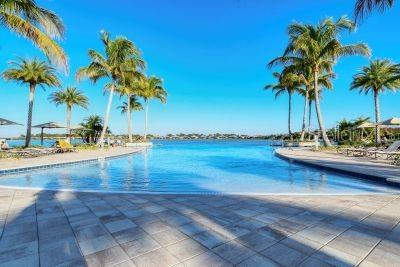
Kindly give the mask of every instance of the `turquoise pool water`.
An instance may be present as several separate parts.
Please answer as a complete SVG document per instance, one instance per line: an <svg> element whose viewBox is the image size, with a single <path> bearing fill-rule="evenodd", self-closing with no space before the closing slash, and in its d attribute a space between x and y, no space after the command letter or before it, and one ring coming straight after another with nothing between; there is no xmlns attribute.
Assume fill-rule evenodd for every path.
<svg viewBox="0 0 400 267"><path fill-rule="evenodd" d="M384 185L336 173L291 163L274 156L273 147L268 146L268 141L155 141L154 147L136 155L88 164L48 169L10 175L0 177L0 186L9 186L54 189L63 189L105 191L118 191L168 193L313 193L343 194L348 193L379 193L400 192L400 190Z"/></svg>

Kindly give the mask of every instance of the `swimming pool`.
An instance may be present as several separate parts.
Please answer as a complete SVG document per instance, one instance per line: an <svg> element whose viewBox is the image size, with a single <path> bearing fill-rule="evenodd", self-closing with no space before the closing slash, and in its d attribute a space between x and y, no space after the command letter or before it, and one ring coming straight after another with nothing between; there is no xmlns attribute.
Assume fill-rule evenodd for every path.
<svg viewBox="0 0 400 267"><path fill-rule="evenodd" d="M169 193L225 193L284 194L288 193L305 194L348 194L371 193L399 193L399 189L345 175L288 162L279 158L274 155L273 148L268 145L268 141L228 141L224 140L196 141L154 141L155 147L134 155L94 163L55 168L2 176L0 178L0 186L54 189L65 189L91 191L113 191L136 192Z"/></svg>

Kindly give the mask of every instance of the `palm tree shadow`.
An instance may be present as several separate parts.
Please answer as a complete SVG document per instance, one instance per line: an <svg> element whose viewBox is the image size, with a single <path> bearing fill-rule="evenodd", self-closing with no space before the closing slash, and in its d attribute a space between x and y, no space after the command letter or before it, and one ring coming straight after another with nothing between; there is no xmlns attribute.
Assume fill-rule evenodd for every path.
<svg viewBox="0 0 400 267"><path fill-rule="evenodd" d="M20 263L39 264L43 266L53 266L59 264L86 265L83 253L88 254L86 259L93 263L103 250L93 253L88 252L103 247L109 249L119 247L129 247L128 243L141 238L156 240L161 246L168 247L160 237L165 229L156 233L149 230L157 222L163 222L211 251L214 260L224 258L226 264L243 262L252 258L266 261L271 260L278 264L290 263L296 265L302 262L315 263L327 262L336 265L346 266L352 264L348 260L319 247L324 245L341 233L345 231L357 237L356 233L377 242L388 234L397 222L389 223L399 219L398 213L388 219L387 215L377 216L368 214L383 207L386 202L396 197L381 196L381 200L376 201L370 196L321 197L317 196L255 196L210 194L202 195L172 195L101 193L78 192L15 190L2 190L1 204L5 206L12 201L0 240L0 263L10 264L15 260ZM110 229L110 222L128 222L134 222L135 226L119 231ZM123 248L120 257L128 259L131 255ZM236 252L231 254L226 250ZM354 239L349 244L354 244Z"/></svg>

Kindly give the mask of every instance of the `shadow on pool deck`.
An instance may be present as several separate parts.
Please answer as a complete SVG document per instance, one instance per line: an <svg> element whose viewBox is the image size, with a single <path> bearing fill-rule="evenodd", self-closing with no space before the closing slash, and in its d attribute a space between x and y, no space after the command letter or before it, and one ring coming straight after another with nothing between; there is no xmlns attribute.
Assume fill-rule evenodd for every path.
<svg viewBox="0 0 400 267"><path fill-rule="evenodd" d="M400 196L260 196L204 195L151 195L38 191L0 189L1 220L4 226L0 241L0 266L20 265L63 266L113 266L119 264L126 266L170 266L183 263L187 266L227 266L231 265L248 266L297 266L351 266L362 262L367 263L400 265Z"/></svg>

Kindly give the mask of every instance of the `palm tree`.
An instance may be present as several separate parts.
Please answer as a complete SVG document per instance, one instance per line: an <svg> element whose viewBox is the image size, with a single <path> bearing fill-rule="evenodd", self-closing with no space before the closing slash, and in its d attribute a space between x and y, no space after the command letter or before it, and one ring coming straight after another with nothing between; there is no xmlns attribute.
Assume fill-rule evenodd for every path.
<svg viewBox="0 0 400 267"><path fill-rule="evenodd" d="M313 96L313 92L312 88L313 82L313 74L312 69L308 66L306 61L301 59L297 60L295 64L286 67L287 71L295 72L298 73L299 77L302 81L304 87L300 88L297 90L304 98L302 128L300 137L300 141L304 141L304 137L306 132L306 122L307 114L309 114L309 123L311 116L311 107L312 99L310 99L310 96ZM332 73L323 73L319 74L318 83L324 87L328 89L332 89L332 85L330 79L336 76ZM330 65L333 63L328 60L322 63L325 65Z"/></svg>
<svg viewBox="0 0 400 267"><path fill-rule="evenodd" d="M110 82L109 86L110 90L108 102L105 114L103 129L99 141L99 146L104 147L104 140L108 126L109 118L112 102L114 92L118 84L123 82L126 76L132 75L136 73L138 68L144 68L144 61L141 59L140 54L133 42L123 37L118 37L112 41L107 32L101 31L101 41L103 42L105 50L105 56L94 50L90 49L88 53L91 63L86 67L80 68L77 73L77 79L88 78L95 84L100 78L108 78Z"/></svg>
<svg viewBox="0 0 400 267"><path fill-rule="evenodd" d="M374 97L375 117L376 126L375 131L375 142L377 145L381 142L380 133L380 129L378 125L381 119L380 117L380 113L379 94L387 90L396 90L400 85L400 65L392 63L388 60L372 60L369 66L365 66L360 72L353 76L353 81L351 85L351 90L355 89L359 89L360 93L368 94L368 93L372 92Z"/></svg>
<svg viewBox="0 0 400 267"><path fill-rule="evenodd" d="M284 93L288 93L288 133L291 139L292 137L291 124L292 102L292 95L295 93L300 91L304 83L304 78L296 73L291 72L286 68L280 73L275 72L273 75L278 81L279 83L266 85L264 88L266 90L272 90L275 94L275 99Z"/></svg>
<svg viewBox="0 0 400 267"><path fill-rule="evenodd" d="M118 84L116 89L119 93L121 97L126 96L127 100L123 105L118 107L122 113L126 113L127 115L128 136L129 142L133 142L132 135L132 127L131 114L132 110L131 109L135 110L135 108L138 108L137 102L140 106L140 111L142 108L141 104L137 101L137 97L140 93L142 83L141 81L144 77L142 73L138 72L134 75L127 76L123 83ZM131 106L131 104L135 105L137 106Z"/></svg>
<svg viewBox="0 0 400 267"><path fill-rule="evenodd" d="M146 79L142 79L142 85L140 95L143 99L145 103L145 123L144 140L147 140L148 120L148 114L149 102L152 98L157 99L161 101L161 103L166 103L167 92L163 86L163 82L162 79L153 76Z"/></svg>
<svg viewBox="0 0 400 267"><path fill-rule="evenodd" d="M55 40L61 38L64 34L64 27L60 18L53 12L38 6L37 5L35 0L9 0L5 1L0 1L0 20L2 25L17 34L33 42L39 49L43 51L50 60L58 65L62 65L67 71L67 58L62 48L57 43Z"/></svg>
<svg viewBox="0 0 400 267"><path fill-rule="evenodd" d="M344 16L335 21L331 18L325 19L316 26L312 25L297 23L291 24L288 28L289 37L290 39L289 44L284 53L284 55L273 60L269 64L270 67L276 64L294 64L300 61L306 62L308 67L312 69L315 98L315 106L320 130L325 146L332 146L326 133L319 101L319 87L318 78L320 73L332 73L333 63L328 62L334 62L339 58L343 56L354 55L370 55L370 50L366 44L360 43L348 45L343 45L337 37L343 31L353 32L355 28L355 24Z"/></svg>
<svg viewBox="0 0 400 267"><path fill-rule="evenodd" d="M19 61L13 61L9 63L10 68L2 73L2 77L6 80L12 80L20 83L29 85L29 103L25 147L29 147L31 138L32 117L35 91L37 86L44 88L46 86L52 86L59 87L60 83L55 73L55 69L46 62L35 59L31 60L27 59L19 59Z"/></svg>
<svg viewBox="0 0 400 267"><path fill-rule="evenodd" d="M131 142L133 141L132 134L131 113L134 111L139 111L143 110L143 108L142 104L138 101L137 96L133 95L130 95L128 100L124 102L123 103L122 105L117 107L117 108L121 110L121 114L125 114L127 115L128 127L128 132L129 142Z"/></svg>
<svg viewBox="0 0 400 267"><path fill-rule="evenodd" d="M96 115L92 115L88 117L83 120L85 121L79 124L85 129L79 130L77 130L77 132L85 143L97 143L98 138L101 134L103 127L103 120L100 116Z"/></svg>
<svg viewBox="0 0 400 267"><path fill-rule="evenodd" d="M356 20L356 21L361 19L367 15L367 14L372 12L375 9L380 10L378 11L383 12L387 9L390 8L394 5L394 0L357 0L354 9L354 13Z"/></svg>
<svg viewBox="0 0 400 267"><path fill-rule="evenodd" d="M67 138L68 142L71 142L70 137L71 121L71 117L72 109L74 105L82 107L86 109L87 109L88 105L88 99L84 94L83 92L74 87L68 87L64 90L60 90L51 94L49 97L49 101L52 102L56 104L56 106L60 105L65 104L67 108L67 115L66 119L67 127Z"/></svg>

